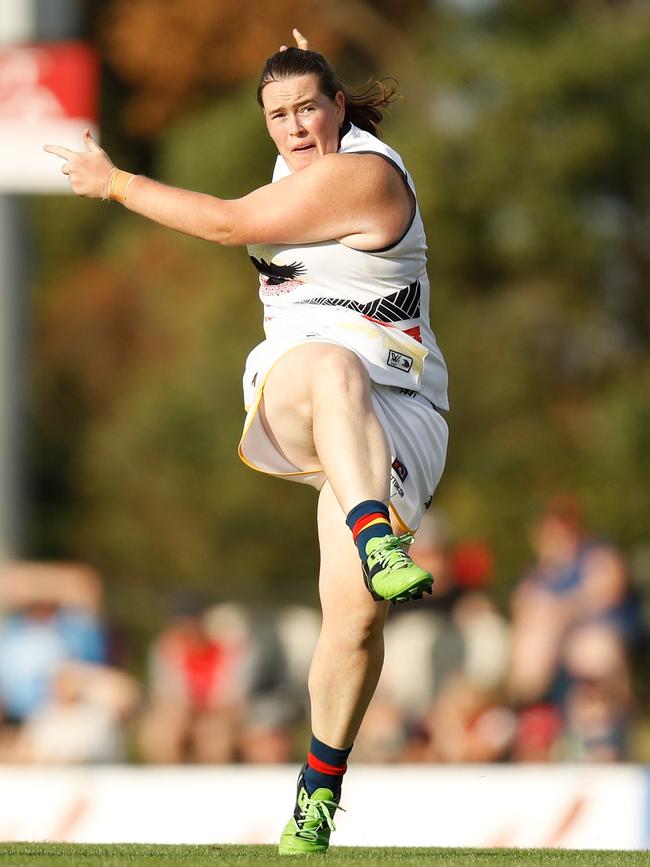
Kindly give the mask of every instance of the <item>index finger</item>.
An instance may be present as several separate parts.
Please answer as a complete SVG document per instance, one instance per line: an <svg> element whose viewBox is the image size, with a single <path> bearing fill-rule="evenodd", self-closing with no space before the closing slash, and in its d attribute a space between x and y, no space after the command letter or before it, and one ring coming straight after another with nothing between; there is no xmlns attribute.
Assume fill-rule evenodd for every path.
<svg viewBox="0 0 650 867"><path fill-rule="evenodd" d="M302 50L309 50L309 44L307 38L295 27L292 32L298 48Z"/></svg>
<svg viewBox="0 0 650 867"><path fill-rule="evenodd" d="M60 157L63 159L68 160L77 154L76 152L67 148L62 146L52 145L45 145L43 148L44 151L51 153Z"/></svg>

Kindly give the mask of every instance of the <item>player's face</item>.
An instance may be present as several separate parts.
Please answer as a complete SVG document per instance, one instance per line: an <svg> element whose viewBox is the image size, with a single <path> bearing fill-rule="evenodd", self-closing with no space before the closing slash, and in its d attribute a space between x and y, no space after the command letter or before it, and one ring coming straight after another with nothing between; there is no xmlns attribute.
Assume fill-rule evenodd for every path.
<svg viewBox="0 0 650 867"><path fill-rule="evenodd" d="M337 152L339 147L339 131L345 117L345 102L343 92L338 92L334 100L319 91L318 79L313 73L269 82L262 91L262 97L267 128L278 150L292 172L303 169L325 154Z"/></svg>

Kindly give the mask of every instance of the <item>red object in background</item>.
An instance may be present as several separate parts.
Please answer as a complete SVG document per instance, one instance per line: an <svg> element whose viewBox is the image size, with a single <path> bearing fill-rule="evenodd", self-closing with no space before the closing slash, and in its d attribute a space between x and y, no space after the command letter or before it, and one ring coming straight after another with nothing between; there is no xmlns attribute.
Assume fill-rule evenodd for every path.
<svg viewBox="0 0 650 867"><path fill-rule="evenodd" d="M74 41L60 43L19 45L0 47L0 120L31 123L54 118L81 120L87 123L95 123L98 116L99 61L96 52L86 43Z"/></svg>
<svg viewBox="0 0 650 867"><path fill-rule="evenodd" d="M562 731L562 721L559 709L550 704L541 704L529 707L520 711L514 749L514 760L519 761L546 762L553 759L553 749Z"/></svg>
<svg viewBox="0 0 650 867"><path fill-rule="evenodd" d="M486 587L492 581L494 566L494 555L488 544L482 540L463 542L452 551L452 567L455 580L458 586L468 589L478 589Z"/></svg>
<svg viewBox="0 0 650 867"><path fill-rule="evenodd" d="M202 710L209 708L212 702L215 685L224 661L224 650L219 644L209 642L197 645L188 643L182 663L189 695L196 708Z"/></svg>

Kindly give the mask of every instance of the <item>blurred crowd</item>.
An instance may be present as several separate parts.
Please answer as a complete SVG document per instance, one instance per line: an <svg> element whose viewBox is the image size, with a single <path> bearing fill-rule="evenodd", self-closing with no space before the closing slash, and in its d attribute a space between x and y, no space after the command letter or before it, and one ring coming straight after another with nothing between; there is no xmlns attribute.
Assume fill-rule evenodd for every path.
<svg viewBox="0 0 650 867"><path fill-rule="evenodd" d="M562 495L551 500L530 526L531 564L516 583L505 614L494 602L495 557L483 540L455 543L444 514L428 512L412 549L413 558L436 576L434 595L416 603L392 608L386 629L386 661L380 682L354 747L354 761L374 763L604 762L634 759L631 735L640 712L634 689L634 663L644 645L645 633L627 560L612 542L589 534L576 500ZM302 605L259 611L234 603L203 605L189 596L174 599L167 623L148 650L146 679L138 680L115 663L105 617L104 589L99 575L87 565L11 563L0 572L0 763L281 763L300 760L308 730L307 675L320 624L318 611Z"/></svg>

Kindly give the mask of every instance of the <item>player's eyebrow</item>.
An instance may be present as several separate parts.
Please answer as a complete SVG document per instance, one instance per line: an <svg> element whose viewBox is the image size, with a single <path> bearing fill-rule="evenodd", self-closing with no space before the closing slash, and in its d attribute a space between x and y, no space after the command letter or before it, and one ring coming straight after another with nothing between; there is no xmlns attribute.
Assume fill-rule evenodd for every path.
<svg viewBox="0 0 650 867"><path fill-rule="evenodd" d="M288 104L293 107L300 107L306 104L316 101L316 94L312 93L311 95L300 98ZM268 109L268 114L272 114L275 112L286 109L287 104L283 103L279 103Z"/></svg>

